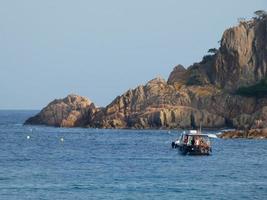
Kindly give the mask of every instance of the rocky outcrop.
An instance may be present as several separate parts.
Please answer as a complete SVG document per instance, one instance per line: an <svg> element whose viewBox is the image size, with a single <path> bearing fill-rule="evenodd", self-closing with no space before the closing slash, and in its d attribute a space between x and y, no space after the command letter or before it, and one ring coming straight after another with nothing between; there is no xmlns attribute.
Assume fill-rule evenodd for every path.
<svg viewBox="0 0 267 200"><path fill-rule="evenodd" d="M254 84L266 77L267 73L267 17L262 17L264 18L247 21L243 21L237 26L227 29L223 34L220 47L213 55L206 55L200 63L196 63L188 68L187 73L187 84L195 84L199 85L212 84L229 91L233 91L242 86L246 86ZM175 78L171 79L175 81Z"/></svg>
<svg viewBox="0 0 267 200"><path fill-rule="evenodd" d="M132 90L130 90L118 97L109 105L99 113L95 117L91 122L90 126L95 127L118 128L189 128L202 126L208 128L213 128L233 126L233 119L238 118L240 114L240 110L248 115L254 112L257 102L254 98L248 98L227 94L213 86L188 86L182 85L177 88L177 85L169 85L162 79L157 78L152 80L143 86L139 86Z"/></svg>
<svg viewBox="0 0 267 200"><path fill-rule="evenodd" d="M230 90L243 86L254 84L266 76L267 72L267 19L257 20L242 22L237 26L229 29L224 32L221 42L221 46L218 53L215 57L214 65L211 69L212 78L212 82Z"/></svg>
<svg viewBox="0 0 267 200"><path fill-rule="evenodd" d="M92 121L91 126L105 127L108 128L179 128L183 127L184 128L198 126L201 124L206 127L220 127L225 126L225 118L221 115L219 115L214 112L209 112L204 105L208 102L212 100L212 96L219 91L213 87L203 87L195 86L189 87L183 86L177 89L175 85L167 85L166 81L160 78L157 78L150 81L145 86L139 86L133 90L129 90L125 93L117 98L101 112L96 115Z"/></svg>
<svg viewBox="0 0 267 200"><path fill-rule="evenodd" d="M85 126L88 122L89 114L95 110L97 110L96 109L93 103L88 99L87 98L76 95L68 95L66 98L62 99L57 99L48 104L44 109L42 109L40 113L35 116L28 119L25 123L26 124L35 124L53 126L64 127Z"/></svg>
<svg viewBox="0 0 267 200"><path fill-rule="evenodd" d="M187 70L181 65L177 65L173 70L169 76L168 81L167 83L170 84L175 84L179 83L184 84L186 80L186 74Z"/></svg>
<svg viewBox="0 0 267 200"><path fill-rule="evenodd" d="M267 139L267 128L263 128L265 129L258 129L242 130L226 131L219 135L218 134L219 138L226 139L234 139L238 138L253 139Z"/></svg>
<svg viewBox="0 0 267 200"><path fill-rule="evenodd" d="M221 40L221 45L218 50L212 49L213 54L204 56L202 61L194 64L186 69L180 65L176 66L170 75L167 82L161 78L156 78L150 81L146 85L141 85L134 89L129 90L120 96L116 97L109 105L104 108L96 108L93 103L86 99L75 95L71 95L64 99L54 101L41 111L38 115L27 120L25 124L41 124L66 127L81 126L105 128L189 128L201 126L205 128L233 127L240 129L253 129L257 130L267 127L267 98L248 97L240 96L235 93L236 89L240 87L254 84L263 78L267 76L267 17L261 17L250 21L242 22L237 26L229 29L225 31Z"/></svg>

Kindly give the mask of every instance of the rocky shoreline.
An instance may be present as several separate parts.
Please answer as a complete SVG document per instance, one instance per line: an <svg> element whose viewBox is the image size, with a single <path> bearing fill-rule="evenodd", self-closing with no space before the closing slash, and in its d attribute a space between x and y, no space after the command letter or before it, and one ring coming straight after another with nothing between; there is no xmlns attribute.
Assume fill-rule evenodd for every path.
<svg viewBox="0 0 267 200"><path fill-rule="evenodd" d="M219 138L226 139L234 139L238 138L253 139L267 139L267 128L263 129L259 129L241 130L225 131L221 134L218 135Z"/></svg>
<svg viewBox="0 0 267 200"><path fill-rule="evenodd" d="M267 94L265 93L256 96L250 95L244 95L239 91L244 92L244 87L250 87L258 84L262 87L267 79L267 16L262 16L246 21L241 21L237 26L227 29L223 34L219 50L214 48L209 50L209 54L204 56L201 62L195 63L187 68L185 68L181 65L177 65L170 74L167 81L161 78L156 78L145 84L129 90L114 99L110 104L105 107L97 107L88 98L77 95L70 95L62 99L58 99L51 102L35 116L28 119L24 124L64 127L120 128L139 129L165 129L188 128L195 128L201 125L204 128L220 128L227 127L245 130L251 129L251 131L235 132L224 133L221 137L225 138L244 137L246 138L261 135L262 130L267 127ZM263 91L261 87L259 92ZM263 135L265 138L265 131Z"/></svg>

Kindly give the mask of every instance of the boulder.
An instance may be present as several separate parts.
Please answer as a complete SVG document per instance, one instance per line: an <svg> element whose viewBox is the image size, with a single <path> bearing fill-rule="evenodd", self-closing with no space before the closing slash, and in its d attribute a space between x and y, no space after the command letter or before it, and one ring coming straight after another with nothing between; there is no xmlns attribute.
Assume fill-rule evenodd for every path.
<svg viewBox="0 0 267 200"><path fill-rule="evenodd" d="M87 98L72 94L62 99L57 99L53 101L50 103L35 116L28 119L25 123L26 124L32 124L43 125L63 127L67 127L82 126L86 125L88 121L89 111L96 109L93 103Z"/></svg>

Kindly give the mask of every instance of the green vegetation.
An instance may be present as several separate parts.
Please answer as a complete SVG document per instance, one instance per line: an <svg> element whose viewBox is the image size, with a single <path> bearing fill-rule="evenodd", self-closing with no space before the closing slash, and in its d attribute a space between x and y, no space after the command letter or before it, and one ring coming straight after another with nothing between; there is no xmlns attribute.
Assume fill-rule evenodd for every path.
<svg viewBox="0 0 267 200"><path fill-rule="evenodd" d="M207 78L205 74L200 71L202 70L197 69L193 69L189 71L191 72L186 82L186 85L204 85L208 83L208 82Z"/></svg>
<svg viewBox="0 0 267 200"><path fill-rule="evenodd" d="M265 18L267 16L267 12L264 10L258 10L253 13L260 19Z"/></svg>
<svg viewBox="0 0 267 200"><path fill-rule="evenodd" d="M266 97L267 95L267 78L262 79L259 83L258 83L254 85L246 87L240 87L236 92L236 94L243 96L254 97L260 98L262 97Z"/></svg>
<svg viewBox="0 0 267 200"><path fill-rule="evenodd" d="M208 51L208 53L214 54L218 53L218 49L214 48L210 48Z"/></svg>
<svg viewBox="0 0 267 200"><path fill-rule="evenodd" d="M205 55L204 57L203 55L202 62L201 60L200 64L204 64L213 60L214 55Z"/></svg>
<svg viewBox="0 0 267 200"><path fill-rule="evenodd" d="M194 74L196 75L191 75L187 81L186 84L189 85L203 85L203 81L201 75Z"/></svg>
<svg viewBox="0 0 267 200"><path fill-rule="evenodd" d="M200 64L204 64L209 62L213 60L215 54L216 55L217 54L219 50L215 48L210 48L208 51L209 54L204 56L203 57L201 62L200 63Z"/></svg>

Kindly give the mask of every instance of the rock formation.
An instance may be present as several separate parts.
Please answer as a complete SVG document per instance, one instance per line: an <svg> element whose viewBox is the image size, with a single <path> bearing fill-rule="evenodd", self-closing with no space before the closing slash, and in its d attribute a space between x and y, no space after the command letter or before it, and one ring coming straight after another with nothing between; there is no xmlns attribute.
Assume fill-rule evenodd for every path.
<svg viewBox="0 0 267 200"><path fill-rule="evenodd" d="M234 139L238 138L251 139L267 139L267 128L263 128L265 129L258 129L242 130L226 131L219 135L220 138L225 139Z"/></svg>
<svg viewBox="0 0 267 200"><path fill-rule="evenodd" d="M83 126L87 124L88 122L90 112L94 111L96 109L93 103L88 99L87 98L76 95L68 95L66 98L62 99L57 99L48 104L44 109L42 109L40 113L35 116L28 119L25 123L26 124L35 124L52 126L65 127Z"/></svg>
<svg viewBox="0 0 267 200"><path fill-rule="evenodd" d="M184 78L186 74L186 68L185 70L184 66L180 65L177 65L173 70L169 76L168 80L168 84L180 83L183 84L185 83L185 79Z"/></svg>
<svg viewBox="0 0 267 200"><path fill-rule="evenodd" d="M266 76L267 72L267 26L266 19L264 20L253 20L246 22L242 22L239 26L229 29L224 32L223 37L221 41L221 46L219 52L215 57L215 64L211 70L212 78L212 82L230 90L235 89L241 86L254 84Z"/></svg>
<svg viewBox="0 0 267 200"><path fill-rule="evenodd" d="M246 97L237 95L235 92L239 87L252 85L256 83L267 76L267 17L264 17L242 22L237 26L229 29L224 32L221 42L220 48L210 55L204 56L202 61L194 64L186 69L180 65L176 66L170 75L167 82L161 78L157 78L150 81L145 85L141 85L134 89L129 90L116 98L109 105L104 108L97 108L87 99L77 96L69 96L62 100L56 100L51 103L36 116L27 120L25 124L42 124L54 126L64 126L68 127L81 126L107 128L186 128L197 127L201 125L206 128L232 127L245 129L254 128L262 128L267 127L267 98Z"/></svg>

